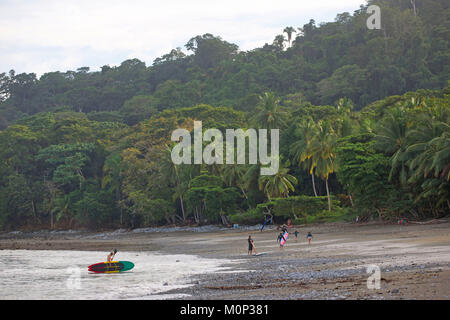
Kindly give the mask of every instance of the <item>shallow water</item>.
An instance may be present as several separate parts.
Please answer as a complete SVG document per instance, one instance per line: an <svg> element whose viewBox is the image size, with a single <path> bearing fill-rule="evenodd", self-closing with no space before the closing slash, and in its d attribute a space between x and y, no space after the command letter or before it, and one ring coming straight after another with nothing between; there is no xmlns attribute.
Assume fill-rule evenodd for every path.
<svg viewBox="0 0 450 320"><path fill-rule="evenodd" d="M97 274L88 272L87 267L92 264L105 261L107 252L84 251L36 250L0 250L0 300L37 299L50 300L77 299L161 299L176 298L182 296L163 294L169 290L189 286L189 277L195 274L224 271L228 269L221 266L230 261L214 259L206 259L191 255L167 255L144 252L118 252L114 260L131 261L136 266L128 272L109 274Z"/></svg>

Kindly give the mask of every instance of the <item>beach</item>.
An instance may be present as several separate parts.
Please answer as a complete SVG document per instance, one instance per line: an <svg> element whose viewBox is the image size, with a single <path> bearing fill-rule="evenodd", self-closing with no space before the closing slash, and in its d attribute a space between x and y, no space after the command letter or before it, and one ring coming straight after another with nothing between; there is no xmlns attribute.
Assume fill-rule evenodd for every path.
<svg viewBox="0 0 450 320"><path fill-rule="evenodd" d="M450 219L427 223L402 225L379 223L340 223L289 227L288 245L281 250L277 240L278 230L273 226L268 226L261 232L258 226L233 229L209 226L194 228L153 228L133 230L117 230L101 232L75 231L0 232L0 249L15 250L57 250L98 251L107 253L115 247L119 252L154 252L159 254L192 255L207 259L224 260L223 270L192 275L187 279L188 286L166 291L167 298L203 300L214 299L265 299L446 299L450 299ZM251 235L259 255L248 255L247 237ZM374 287L376 275L367 271L379 270L379 287ZM307 242L306 236L309 231L313 236L310 246ZM297 239L294 235L295 230L299 232Z"/></svg>

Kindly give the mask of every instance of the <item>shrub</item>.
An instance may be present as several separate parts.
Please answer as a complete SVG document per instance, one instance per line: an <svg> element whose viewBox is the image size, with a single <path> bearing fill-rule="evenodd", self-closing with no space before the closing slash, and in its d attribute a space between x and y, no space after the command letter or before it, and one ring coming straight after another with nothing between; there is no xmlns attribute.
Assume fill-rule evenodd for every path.
<svg viewBox="0 0 450 320"><path fill-rule="evenodd" d="M251 209L246 212L233 214L229 216L230 221L234 224L251 225L257 224L261 223L264 219L263 209L262 211L261 208L254 208L256 209Z"/></svg>

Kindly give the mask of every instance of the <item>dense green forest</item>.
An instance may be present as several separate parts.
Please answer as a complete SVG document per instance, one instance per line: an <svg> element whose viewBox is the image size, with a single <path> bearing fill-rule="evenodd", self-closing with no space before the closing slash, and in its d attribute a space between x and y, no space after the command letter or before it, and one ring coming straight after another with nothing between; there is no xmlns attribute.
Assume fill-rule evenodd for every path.
<svg viewBox="0 0 450 320"><path fill-rule="evenodd" d="M375 218L393 220L403 217L418 219L443 216L450 212L450 49L450 3L445 0L393 0L368 2L381 6L382 30L367 29L367 4L352 13L338 14L334 22L317 24L313 20L301 27L286 27L271 43L250 51L241 51L238 46L210 33L194 37L186 43L185 50L177 48L157 59L149 66L137 59L127 60L115 67L103 66L100 71L92 72L85 66L74 71L45 73L38 78L34 73L16 74L13 70L0 74L0 229L35 228L133 228L164 224L211 223L261 223L269 213L279 222L290 218L296 223ZM203 121L203 129L280 128L280 168L274 176L260 176L260 165L175 165L171 159L171 132L179 127L193 131L193 120Z"/></svg>

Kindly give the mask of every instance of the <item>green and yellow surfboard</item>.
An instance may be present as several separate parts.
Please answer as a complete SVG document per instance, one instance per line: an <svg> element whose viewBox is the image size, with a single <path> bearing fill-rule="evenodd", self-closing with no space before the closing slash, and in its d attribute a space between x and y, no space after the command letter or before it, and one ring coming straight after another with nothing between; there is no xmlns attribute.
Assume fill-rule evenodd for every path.
<svg viewBox="0 0 450 320"><path fill-rule="evenodd" d="M89 271L97 273L117 273L126 271L131 270L134 266L135 265L131 262L127 261L114 261L110 262L103 262L91 265L88 267L88 271Z"/></svg>

